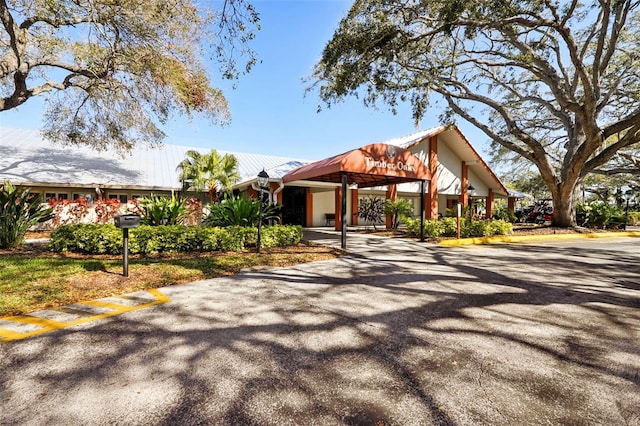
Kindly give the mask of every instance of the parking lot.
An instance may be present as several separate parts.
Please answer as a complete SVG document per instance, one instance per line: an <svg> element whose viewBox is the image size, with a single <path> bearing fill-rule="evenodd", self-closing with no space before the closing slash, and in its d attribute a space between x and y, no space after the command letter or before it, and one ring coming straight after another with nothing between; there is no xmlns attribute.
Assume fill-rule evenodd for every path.
<svg viewBox="0 0 640 426"><path fill-rule="evenodd" d="M623 238L483 246L445 247L366 235L349 235L349 254L335 260L281 268L244 270L240 275L159 289L170 302L0 345L0 424L52 424L415 425L640 424L640 238ZM335 245L336 234L308 233L307 238Z"/></svg>

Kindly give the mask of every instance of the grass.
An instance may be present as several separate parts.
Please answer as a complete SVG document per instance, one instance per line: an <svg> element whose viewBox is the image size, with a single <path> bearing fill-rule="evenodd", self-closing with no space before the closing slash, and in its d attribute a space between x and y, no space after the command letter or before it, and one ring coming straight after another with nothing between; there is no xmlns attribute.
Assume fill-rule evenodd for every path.
<svg viewBox="0 0 640 426"><path fill-rule="evenodd" d="M302 244L292 247L267 249L258 254L253 252L170 255L152 258L129 257L129 277L122 277L122 258L117 256L89 256L73 254L56 254L47 252L42 247L0 252L0 317L25 313L113 295L122 294L144 289L161 287L234 274L245 268L260 266L278 267L313 261L331 259L340 255L339 251L327 247L311 244Z"/></svg>

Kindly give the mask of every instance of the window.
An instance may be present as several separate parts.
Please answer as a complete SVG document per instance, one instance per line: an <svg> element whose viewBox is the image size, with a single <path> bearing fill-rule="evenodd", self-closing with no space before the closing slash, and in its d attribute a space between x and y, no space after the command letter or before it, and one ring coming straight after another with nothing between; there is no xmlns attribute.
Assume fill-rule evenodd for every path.
<svg viewBox="0 0 640 426"><path fill-rule="evenodd" d="M84 199L89 203L93 203L94 202L94 198L93 194L89 193L73 193L73 200Z"/></svg>
<svg viewBox="0 0 640 426"><path fill-rule="evenodd" d="M52 199L63 200L67 200L68 198L68 193L56 193L50 192L52 193L45 193L45 197L47 200Z"/></svg>
<svg viewBox="0 0 640 426"><path fill-rule="evenodd" d="M109 199L117 199L121 202L120 203L126 204L128 200L128 196L125 194L109 194Z"/></svg>

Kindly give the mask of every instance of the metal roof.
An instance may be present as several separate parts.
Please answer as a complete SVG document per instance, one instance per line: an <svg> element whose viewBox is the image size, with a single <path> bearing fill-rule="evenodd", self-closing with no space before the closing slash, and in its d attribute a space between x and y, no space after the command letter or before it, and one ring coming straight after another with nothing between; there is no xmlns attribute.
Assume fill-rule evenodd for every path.
<svg viewBox="0 0 640 426"><path fill-rule="evenodd" d="M187 151L194 150L204 154L212 149L163 144L157 147L138 146L123 156L106 151L97 151L85 146L64 146L51 143L44 139L39 130L0 127L0 181L9 180L15 183L42 185L115 187L158 190L179 190L181 186L176 168L186 157ZM217 150L221 155L232 154L239 160L240 181L251 179L262 169L278 171L283 174L290 169L300 166L304 161L291 158L258 154L232 152Z"/></svg>

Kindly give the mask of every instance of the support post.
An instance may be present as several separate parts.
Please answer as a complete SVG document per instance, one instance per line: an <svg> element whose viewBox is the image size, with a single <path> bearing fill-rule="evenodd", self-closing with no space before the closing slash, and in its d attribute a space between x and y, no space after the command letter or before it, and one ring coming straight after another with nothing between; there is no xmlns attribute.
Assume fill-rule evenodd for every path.
<svg viewBox="0 0 640 426"><path fill-rule="evenodd" d="M458 203L457 206L456 225L456 238L459 239L460 239L461 235L460 223L461 213L461 203Z"/></svg>
<svg viewBox="0 0 640 426"><path fill-rule="evenodd" d="M347 173L341 172L342 195L341 200L341 216L343 220L341 222L341 248L346 250L346 227L345 220L347 212L347 198L346 194L347 188Z"/></svg>
<svg viewBox="0 0 640 426"><path fill-rule="evenodd" d="M261 242L261 238L262 216L262 212L263 196L262 187L260 187L259 196L259 217L258 226L257 239L257 243L256 252L260 254Z"/></svg>
<svg viewBox="0 0 640 426"><path fill-rule="evenodd" d="M123 274L124 278L129 276L128 269L128 249L129 229L127 228L123 228Z"/></svg>
<svg viewBox="0 0 640 426"><path fill-rule="evenodd" d="M421 179L420 186L420 190L421 194L420 199L420 241L423 242L425 241L424 229L425 215L425 181Z"/></svg>

